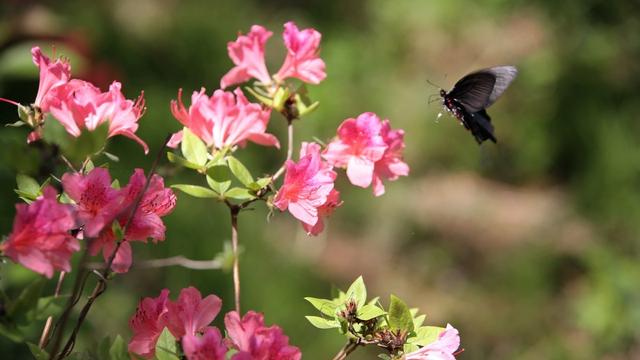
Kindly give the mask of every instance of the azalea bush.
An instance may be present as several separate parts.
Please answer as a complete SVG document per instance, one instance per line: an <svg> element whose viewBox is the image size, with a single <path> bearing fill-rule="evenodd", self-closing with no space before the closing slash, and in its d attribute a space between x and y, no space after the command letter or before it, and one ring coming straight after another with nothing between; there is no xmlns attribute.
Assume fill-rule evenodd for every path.
<svg viewBox="0 0 640 360"><path fill-rule="evenodd" d="M170 103L171 114L184 128L167 136L160 149L149 149L145 141L135 134L146 109L143 93L136 100L126 99L117 80L105 92L89 82L71 77L71 63L64 57L49 59L38 46L32 49L33 61L41 73L36 100L26 106L6 98L2 100L17 107L19 120L12 125L29 127L26 143L51 149L58 165L43 183L19 173L16 180L17 205L13 228L0 246L4 258L44 276L29 286L16 299L6 299L0 334L26 344L36 358L61 359L65 358L250 359L300 359L302 354L279 326L268 323L261 312L241 309L241 250L243 228L251 222L239 222L240 217L256 217L247 210L266 205L270 217L286 212L297 220L310 238L323 232L328 216L339 215L342 203L335 179L345 175L349 183L361 188L370 188L374 197L385 195L385 183L409 175L409 166L403 160L404 130L393 128L390 120L368 111L336 123L336 136L326 141L308 139L295 143L295 128L305 125L307 114L321 110L319 103L309 98L306 86L319 85L328 75L319 53L321 34L314 29L300 29L292 22L287 22L282 35L286 52L282 66L273 74L265 65L265 46L273 33L257 25L227 44L228 54L234 65L220 80L220 88L210 92L203 88L192 92L191 100L185 104L182 89L177 89L177 98ZM187 283L174 301L166 288L158 294L135 294L142 298L130 321L131 336L114 335L88 354L74 351L77 337L96 300L136 264L133 244L165 241L164 217L170 215L181 195L208 199L212 205L228 209L229 221L231 245L212 261L189 260L178 254L170 259L157 259L156 265L177 265L211 272L230 268L234 291L234 309L224 315L224 329L210 325L222 309L222 300L215 294L204 295ZM306 317L310 325L345 338L345 347L326 354L340 360L362 346L378 347L384 359L453 359L461 352L458 331L450 324L425 325L425 316L392 294L385 306L378 298L368 299L364 280L360 277L345 291L325 300L322 293L305 299L320 313ZM130 171L129 179L113 179L109 168L125 155L108 152L109 139L120 134L137 142L151 160ZM247 146L261 146L282 152L280 165L273 169L250 169L236 156ZM156 173L158 163L167 161L177 168L194 173L199 182L174 184ZM287 137L282 141L268 131L270 121L286 121ZM26 323L42 322L40 339L28 338L21 327ZM44 294L42 288L49 279L56 283L54 294ZM188 236L181 241L199 241Z"/></svg>

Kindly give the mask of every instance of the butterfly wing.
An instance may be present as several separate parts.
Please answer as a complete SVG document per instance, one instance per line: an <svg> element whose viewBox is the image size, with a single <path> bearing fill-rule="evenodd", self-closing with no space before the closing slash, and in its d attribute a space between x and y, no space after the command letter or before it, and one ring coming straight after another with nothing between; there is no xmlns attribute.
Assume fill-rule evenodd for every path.
<svg viewBox="0 0 640 360"><path fill-rule="evenodd" d="M496 80L492 91L487 102L484 107L487 108L493 104L504 92L517 75L518 71L514 66L500 66L487 69L496 76Z"/></svg>
<svg viewBox="0 0 640 360"><path fill-rule="evenodd" d="M486 108L493 104L497 99L506 89L517 74L517 69L512 66L498 66L477 71L465 76L456 83L451 91L446 95L455 99L464 106L467 111L474 113Z"/></svg>

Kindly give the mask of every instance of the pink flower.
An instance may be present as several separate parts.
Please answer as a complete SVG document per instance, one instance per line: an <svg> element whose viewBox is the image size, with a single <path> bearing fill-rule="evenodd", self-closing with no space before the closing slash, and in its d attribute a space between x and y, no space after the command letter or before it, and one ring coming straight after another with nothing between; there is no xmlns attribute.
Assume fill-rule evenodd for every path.
<svg viewBox="0 0 640 360"><path fill-rule="evenodd" d="M128 241L123 241L114 259L112 270L122 273L128 271L132 261L131 249L129 241L146 241L150 238L155 242L164 240L166 228L161 218L171 212L175 206L176 197L172 190L164 187L163 179L158 175L154 174L146 191L143 195L132 219L129 221L130 214L140 193L144 188L146 180L143 169L135 169L134 174L130 177L129 184L121 190L124 198L117 220L122 227L127 226L124 237ZM104 259L107 261L116 249L116 238L111 228L106 228L97 239L93 241L90 250L91 254L95 255L102 249Z"/></svg>
<svg viewBox="0 0 640 360"><path fill-rule="evenodd" d="M220 331L214 327L208 327L202 336L190 335L185 335L182 339L182 346L187 359L190 360L222 360L226 359L227 348L223 341Z"/></svg>
<svg viewBox="0 0 640 360"><path fill-rule="evenodd" d="M319 51L321 35L317 30L311 28L300 31L297 27L294 22L288 22L284 25L285 29L283 35L284 41L288 51L284 63L276 75L277 79L282 80L289 77L294 77L311 84L319 84L326 76L325 67L325 63L319 56Z"/></svg>
<svg viewBox="0 0 640 360"><path fill-rule="evenodd" d="M291 214L299 220L312 227L318 223L319 219L319 208L326 204L329 195L333 190L336 174L331 167L322 161L319 150L319 145L307 144L303 143L302 156L298 163L288 160L285 164L286 168L285 179L274 200L274 205L283 211L287 208Z"/></svg>
<svg viewBox="0 0 640 360"><path fill-rule="evenodd" d="M30 204L16 204L16 216L14 220L13 229L7 240L0 245L0 249L3 253L14 261L36 272L51 278L55 269L68 272L71 270L70 261L72 254L80 248L78 241L68 232L76 227L71 206L58 203L56 198L57 194L54 188L47 186L43 192L43 196Z"/></svg>
<svg viewBox="0 0 640 360"><path fill-rule="evenodd" d="M85 236L94 237L106 226L110 226L113 221L120 211L123 199L120 193L120 191L111 187L111 178L107 169L98 167L93 169L89 174L85 175L77 173L67 173L62 176L62 184L69 197L77 203L77 219L84 225L83 232Z"/></svg>
<svg viewBox="0 0 640 360"><path fill-rule="evenodd" d="M206 96L204 87L200 92L194 92L192 96L192 103L187 111L181 99L182 91L178 92L178 101L171 101L171 109L174 117L208 145L219 149L236 145L244 146L247 140L265 146L275 146L279 148L279 143L276 137L265 132L270 116L270 109L264 109L258 104L249 103L240 89L236 89L233 93L220 90L216 90L211 97ZM181 141L182 133L178 132L172 137L171 145L176 146Z"/></svg>
<svg viewBox="0 0 640 360"><path fill-rule="evenodd" d="M340 194L337 190L333 189L327 197L327 201L323 205L318 208L318 220L316 224L312 226L306 223L302 222L302 225L308 235L316 236L321 233L324 229L324 222L323 218L330 216L336 208L342 205L342 201L340 199Z"/></svg>
<svg viewBox="0 0 640 360"><path fill-rule="evenodd" d="M154 299L148 297L141 300L134 315L130 318L129 325L133 333L133 336L128 345L128 350L147 359L153 358L157 341L165 326L165 318L167 310L166 305L168 300L169 290L163 289L158 297Z"/></svg>
<svg viewBox="0 0 640 360"><path fill-rule="evenodd" d="M273 33L258 25L253 25L248 35L239 35L235 42L229 42L227 46L229 56L235 65L221 80L220 87L223 89L231 85L241 83L246 81L253 77L257 79L264 84L268 84L272 81L265 65L265 43Z"/></svg>
<svg viewBox="0 0 640 360"><path fill-rule="evenodd" d="M301 359L301 351L296 347L288 344L288 338L283 332L281 328L275 325L268 327L264 327L264 318L262 314L250 311L241 319L239 315L235 310L226 314L224 321L229 338L229 345L239 351L230 358L233 360L269 360L273 359L282 360L296 360Z"/></svg>
<svg viewBox="0 0 640 360"><path fill-rule="evenodd" d="M194 335L203 330L210 324L220 311L222 303L220 299L214 295L210 295L202 299L201 293L195 287L189 287L181 290L178 300L175 303L170 301L167 304L168 313L167 314L167 326L175 338L179 339L186 335Z"/></svg>
<svg viewBox="0 0 640 360"><path fill-rule="evenodd" d="M112 83L108 92L102 92L90 82L73 79L63 86L56 87L50 94L49 109L54 118L59 121L72 136L78 137L84 129L92 131L105 122L109 122L108 137L122 135L137 141L144 149L146 154L149 148L135 133L138 127L137 122L144 112L144 100L142 95L134 102L125 98L121 91L121 85L118 81Z"/></svg>
<svg viewBox="0 0 640 360"><path fill-rule="evenodd" d="M381 135L382 125L377 115L369 112L360 115L355 119L351 118L344 121L337 130L338 138L331 142L327 147L323 155L324 157L331 165L339 167L346 167L349 180L354 185L366 188L373 182L375 163L382 158L388 146Z"/></svg>
<svg viewBox="0 0 640 360"><path fill-rule="evenodd" d="M384 194L385 188L382 182L382 178L394 181L400 176L407 176L409 173L409 166L403 160L402 154L405 146L404 141L404 133L403 129L393 130L392 131L388 120L384 120L382 123L381 135L388 146L382 158L375 163L373 181L373 191L375 196L380 196Z"/></svg>
<svg viewBox="0 0 640 360"><path fill-rule="evenodd" d="M39 86L37 95L34 104L40 108L43 113L48 111L49 101L48 96L53 88L66 84L70 78L70 65L68 61L64 59L58 59L53 62L46 56L42 53L40 48L36 46L31 49L33 63L38 66L40 71Z"/></svg>
<svg viewBox="0 0 640 360"><path fill-rule="evenodd" d="M440 333L438 339L432 343L413 352L405 355L405 360L455 360L455 353L460 345L459 331L449 324L448 323L446 329Z"/></svg>

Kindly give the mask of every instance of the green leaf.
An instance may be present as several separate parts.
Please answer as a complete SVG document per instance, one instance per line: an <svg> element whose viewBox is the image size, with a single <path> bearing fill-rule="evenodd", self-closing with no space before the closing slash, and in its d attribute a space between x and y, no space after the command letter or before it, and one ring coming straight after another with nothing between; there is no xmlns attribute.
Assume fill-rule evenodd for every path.
<svg viewBox="0 0 640 360"><path fill-rule="evenodd" d="M328 316L335 317L336 313L337 305L331 300L318 298L308 297L303 298L308 301L312 306L322 313Z"/></svg>
<svg viewBox="0 0 640 360"><path fill-rule="evenodd" d="M36 360L47 360L49 359L49 355L45 350L38 347L39 346L30 342L27 342L29 349Z"/></svg>
<svg viewBox="0 0 640 360"><path fill-rule="evenodd" d="M45 121L43 129L43 137L46 142L58 145L65 156L73 162L80 162L103 149L106 143L109 129L109 121L105 122L92 131L85 129L81 132L80 136L76 138L67 133L65 129L61 123L49 116Z"/></svg>
<svg viewBox="0 0 640 360"><path fill-rule="evenodd" d="M18 174L16 177L17 186L21 196L24 196L24 194L29 194L34 196L33 199L37 198L40 194L40 190L41 188L39 183L34 179L26 175Z"/></svg>
<svg viewBox="0 0 640 360"><path fill-rule="evenodd" d="M433 326L423 326L416 329L415 335L407 339L407 342L421 346L425 346L432 343L438 339L441 332L445 330L445 328Z"/></svg>
<svg viewBox="0 0 640 360"><path fill-rule="evenodd" d="M216 198L219 196L215 192L207 188L201 186L185 184L178 184L174 185L171 185L171 187L179 190L189 195L199 198Z"/></svg>
<svg viewBox="0 0 640 360"><path fill-rule="evenodd" d="M413 352L418 350L419 348L416 344L410 343L405 343L403 347L403 352L406 354Z"/></svg>
<svg viewBox="0 0 640 360"><path fill-rule="evenodd" d="M220 165L226 167L227 165L225 159L224 161L224 156L225 156L228 150L226 148L222 149L214 150L213 157L208 161L206 165L205 165L207 169L211 167Z"/></svg>
<svg viewBox="0 0 640 360"><path fill-rule="evenodd" d="M228 164L231 171L234 175L243 185L248 186L254 182L253 177L245 166L238 160L232 156L228 156L227 159Z"/></svg>
<svg viewBox="0 0 640 360"><path fill-rule="evenodd" d="M218 182L223 182L232 180L232 174L226 162L221 165L212 166L208 168L206 172L208 176L209 176L214 180Z"/></svg>
<svg viewBox="0 0 640 360"><path fill-rule="evenodd" d="M111 360L129 360L129 357L127 345L124 341L120 335L117 335L113 343L109 349L109 355ZM175 340L174 345L175 347Z"/></svg>
<svg viewBox="0 0 640 360"><path fill-rule="evenodd" d="M406 304L399 298L394 295L390 295L390 302L388 314L389 314L389 325L392 330L400 329L409 332L413 331L413 318L410 310Z"/></svg>
<svg viewBox="0 0 640 360"><path fill-rule="evenodd" d="M199 170L203 167L195 163L193 163L171 152L167 152L167 157L170 162L174 163L187 168Z"/></svg>
<svg viewBox="0 0 640 360"><path fill-rule="evenodd" d="M21 330L17 326L16 324L10 321L0 322L0 335L5 337L16 343L20 343L24 342L25 337Z"/></svg>
<svg viewBox="0 0 640 360"><path fill-rule="evenodd" d="M37 306L43 287L45 283L45 278L39 277L25 288L20 294L16 300L7 307L7 314L14 319L24 318L28 312Z"/></svg>
<svg viewBox="0 0 640 360"><path fill-rule="evenodd" d="M267 187L271 182L271 177L266 177L264 178L260 178L258 179L254 182L248 185L248 188L256 192L263 188Z"/></svg>
<svg viewBox="0 0 640 360"><path fill-rule="evenodd" d="M161 334L156 345L155 350L156 360L179 360L179 357L177 353L176 339L172 335L166 327Z"/></svg>
<svg viewBox="0 0 640 360"><path fill-rule="evenodd" d="M100 360L110 360L110 349L112 344L111 339L109 336L105 336L100 342L96 350L96 357Z"/></svg>
<svg viewBox="0 0 640 360"><path fill-rule="evenodd" d="M269 107L272 107L273 103L273 101L269 98L265 96L260 95L260 94L250 87L245 87L245 89L257 99L261 102Z"/></svg>
<svg viewBox="0 0 640 360"><path fill-rule="evenodd" d="M383 353L380 354L379 353L377 357L384 360L390 360L392 359L390 355Z"/></svg>
<svg viewBox="0 0 640 360"><path fill-rule="evenodd" d="M256 196L250 193L248 189L236 187L235 187L225 192L224 197L242 201L247 200L251 200L256 198Z"/></svg>
<svg viewBox="0 0 640 360"><path fill-rule="evenodd" d="M364 282L362 276L359 276L350 286L346 293L347 299L354 299L359 307L365 304L367 295L366 287Z"/></svg>
<svg viewBox="0 0 640 360"><path fill-rule="evenodd" d="M426 315L423 314L416 317L414 317L413 321L414 325L414 329L416 329L422 326L426 318Z"/></svg>
<svg viewBox="0 0 640 360"><path fill-rule="evenodd" d="M370 320L377 317L382 316L387 314L385 310L375 305L367 304L358 309L357 314L357 318L364 321Z"/></svg>
<svg viewBox="0 0 640 360"><path fill-rule="evenodd" d="M326 329L339 328L340 326L339 322L335 320L331 319L331 320L316 316L305 316L308 321L315 327L321 329Z"/></svg>
<svg viewBox="0 0 640 360"><path fill-rule="evenodd" d="M84 169L84 173L87 174L92 171L95 167L94 162L90 160L86 162Z"/></svg>
<svg viewBox="0 0 640 360"><path fill-rule="evenodd" d="M224 194L229 188L231 184L231 181L229 180L221 182L214 180L211 176L207 175L206 178L208 184L210 188L220 195L224 195Z"/></svg>
<svg viewBox="0 0 640 360"><path fill-rule="evenodd" d="M183 130L183 135L181 143L181 147L182 155L190 162L202 167L207 163L208 156L208 152L205 144L202 140L192 133L186 126Z"/></svg>
<svg viewBox="0 0 640 360"><path fill-rule="evenodd" d="M30 322L33 321L41 321L45 319L50 316L55 316L61 313L64 305L68 299L68 295L63 295L59 296L51 296L43 297L39 298L35 307L30 310L27 314L27 318Z"/></svg>

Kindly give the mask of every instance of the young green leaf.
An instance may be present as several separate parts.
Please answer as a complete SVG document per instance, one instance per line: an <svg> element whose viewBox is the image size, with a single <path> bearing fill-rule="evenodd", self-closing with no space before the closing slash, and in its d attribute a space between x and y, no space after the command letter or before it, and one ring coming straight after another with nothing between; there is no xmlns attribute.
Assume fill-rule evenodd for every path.
<svg viewBox="0 0 640 360"><path fill-rule="evenodd" d="M423 324L426 318L426 315L423 314L416 317L414 317L413 321L414 325L414 329L420 328Z"/></svg>
<svg viewBox="0 0 640 360"><path fill-rule="evenodd" d="M186 184L177 184L170 187L180 190L185 193L192 196L199 198L217 198L218 194L211 190L207 188L201 186Z"/></svg>
<svg viewBox="0 0 640 360"><path fill-rule="evenodd" d="M248 186L254 182L253 178L248 169L238 160L232 156L228 156L227 159L228 164L231 171L234 175L243 185Z"/></svg>
<svg viewBox="0 0 640 360"><path fill-rule="evenodd" d="M38 347L39 346L30 342L26 342L29 349L35 360L47 360L49 359L49 355L45 350Z"/></svg>
<svg viewBox="0 0 640 360"><path fill-rule="evenodd" d="M316 316L305 316L308 321L315 327L321 329L326 329L339 328L340 326L339 322L335 320L331 320Z"/></svg>
<svg viewBox="0 0 640 360"><path fill-rule="evenodd" d="M129 356L127 346L126 344L120 335L117 335L114 341L109 350L109 355L111 360L129 360Z"/></svg>
<svg viewBox="0 0 640 360"><path fill-rule="evenodd" d="M15 301L7 306L7 314L14 319L25 318L28 312L37 306L43 287L45 283L45 278L39 277L26 287L23 290Z"/></svg>
<svg viewBox="0 0 640 360"><path fill-rule="evenodd" d="M370 320L380 316L386 315L388 313L376 305L366 304L358 309L357 314L357 318L364 321Z"/></svg>
<svg viewBox="0 0 640 360"><path fill-rule="evenodd" d="M177 352L176 340L166 327L161 334L156 345L155 350L155 355L157 360L180 360L179 356Z"/></svg>
<svg viewBox="0 0 640 360"><path fill-rule="evenodd" d="M224 196L227 198L233 199L241 201L247 200L251 200L256 198L256 196L250 193L248 189L236 187L233 188L225 192Z"/></svg>
<svg viewBox="0 0 640 360"><path fill-rule="evenodd" d="M331 300L318 298L308 297L303 298L308 301L311 305L322 313L328 316L335 317L336 313L337 305Z"/></svg>
<svg viewBox="0 0 640 360"><path fill-rule="evenodd" d="M18 174L16 177L17 186L20 191L27 194L32 194L37 197L40 192L40 184L34 179L26 175Z"/></svg>
<svg viewBox="0 0 640 360"><path fill-rule="evenodd" d="M210 188L219 194L222 195L228 190L231 184L230 180L220 182L213 179L211 176L207 175L206 178L208 184Z"/></svg>
<svg viewBox="0 0 640 360"><path fill-rule="evenodd" d="M390 295L390 302L388 314L389 316L389 325L392 330L400 329L409 332L413 331L414 328L413 323L413 318L410 310L406 304L400 299L394 295Z"/></svg>
<svg viewBox="0 0 640 360"><path fill-rule="evenodd" d="M362 306L366 301L367 293L365 284L363 280L362 276L359 276L350 286L346 293L346 298L355 300L358 307Z"/></svg>
<svg viewBox="0 0 640 360"><path fill-rule="evenodd" d="M415 335L407 339L407 342L421 346L425 346L435 341L439 338L440 333L445 330L445 328L433 326L423 326L416 329Z"/></svg>
<svg viewBox="0 0 640 360"><path fill-rule="evenodd" d="M184 158L177 155L171 152L167 152L167 157L170 162L174 163L187 168L198 170L202 168L203 167L195 163L189 161Z"/></svg>
<svg viewBox="0 0 640 360"><path fill-rule="evenodd" d="M182 154L188 161L198 165L198 166L203 167L207 163L208 153L206 146L202 140L192 133L186 126L183 130L183 135L181 143L181 148Z"/></svg>

